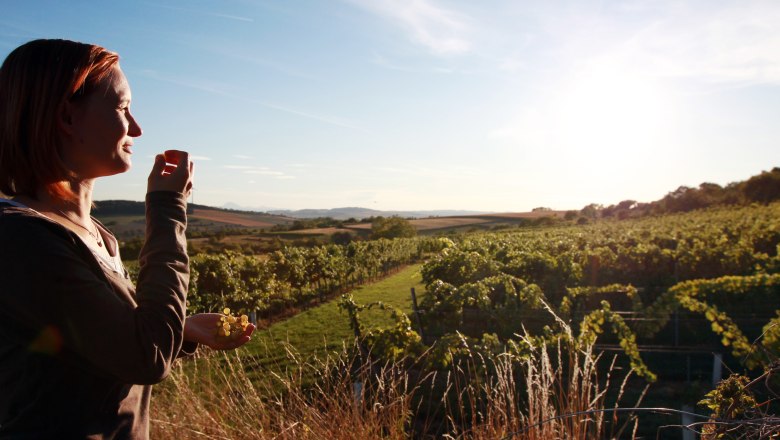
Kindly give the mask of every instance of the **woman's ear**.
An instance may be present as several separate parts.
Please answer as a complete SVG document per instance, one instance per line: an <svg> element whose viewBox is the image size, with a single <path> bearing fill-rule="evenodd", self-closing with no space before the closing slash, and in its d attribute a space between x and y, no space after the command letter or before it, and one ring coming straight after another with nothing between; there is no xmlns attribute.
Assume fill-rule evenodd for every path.
<svg viewBox="0 0 780 440"><path fill-rule="evenodd" d="M74 103L67 101L61 106L59 113L57 121L57 127L61 130L63 134L72 136L74 133L74 113L76 109Z"/></svg>

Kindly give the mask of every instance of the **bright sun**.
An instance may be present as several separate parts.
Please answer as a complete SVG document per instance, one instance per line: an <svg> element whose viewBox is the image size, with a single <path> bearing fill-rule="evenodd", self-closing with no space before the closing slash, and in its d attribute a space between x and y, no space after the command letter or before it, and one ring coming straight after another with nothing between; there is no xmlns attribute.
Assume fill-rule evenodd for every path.
<svg viewBox="0 0 780 440"><path fill-rule="evenodd" d="M651 80L624 70L604 66L587 69L570 86L563 89L556 104L556 138L565 151L575 155L585 165L603 167L626 166L641 160L657 145L665 125L670 118L669 103L660 87Z"/></svg>

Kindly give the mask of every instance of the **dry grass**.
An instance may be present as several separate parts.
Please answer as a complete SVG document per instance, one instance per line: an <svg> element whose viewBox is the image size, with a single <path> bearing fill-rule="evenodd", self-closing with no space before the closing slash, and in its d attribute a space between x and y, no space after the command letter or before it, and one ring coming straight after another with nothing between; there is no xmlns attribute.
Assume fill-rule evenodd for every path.
<svg viewBox="0 0 780 440"><path fill-rule="evenodd" d="M484 373L478 378L473 373L476 365L471 366L472 373L466 376L469 381L458 394L458 418L450 415L449 438L462 438L478 440L507 439L530 440L556 439L579 440L635 438L639 419L632 413L619 417L608 409L607 395L613 385L616 356L607 369L600 370L607 375L603 379L599 377L600 356L594 356L589 347L582 351L569 344L560 343L552 350L540 346L530 357L521 360L513 359L508 354L500 355L495 359L488 361L490 374ZM617 408L622 398L627 381L633 375L629 373L623 377L618 389L613 391L613 407ZM643 393L634 407L642 400ZM457 383L455 389L460 389Z"/></svg>
<svg viewBox="0 0 780 440"><path fill-rule="evenodd" d="M522 360L505 353L488 360L476 354L445 371L432 372L421 378L409 373L401 364L379 364L361 360L345 349L339 356L306 362L291 349L287 351L294 368L282 373L257 370L258 361L243 352L223 354L205 351L193 359L178 364L169 379L155 389L152 405L152 439L391 439L420 438L479 439L575 439L632 438L631 426L636 430L636 419L630 416L620 424L605 415L607 390L612 386L614 361L606 378L599 378L600 357L573 347L561 345L551 350L540 348ZM619 400L627 375L617 394Z"/></svg>
<svg viewBox="0 0 780 440"><path fill-rule="evenodd" d="M153 401L151 438L159 439L407 439L405 424L409 417L408 409L412 393L398 367L390 365L371 373L366 368L350 371L352 362L345 362L349 357L344 355L308 364L288 352L300 368L286 373L258 373L263 379L251 380L247 365L257 364L253 359L237 354L205 353L185 364L180 364L163 386L157 387ZM318 376L314 386L304 386L308 375L313 372ZM356 382L374 383L360 391L356 387Z"/></svg>

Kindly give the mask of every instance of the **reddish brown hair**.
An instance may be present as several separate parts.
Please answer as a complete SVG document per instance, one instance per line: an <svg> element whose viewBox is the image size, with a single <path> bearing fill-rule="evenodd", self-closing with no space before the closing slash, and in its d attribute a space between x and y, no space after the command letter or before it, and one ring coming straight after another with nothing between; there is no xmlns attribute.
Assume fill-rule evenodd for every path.
<svg viewBox="0 0 780 440"><path fill-rule="evenodd" d="M95 90L100 82L109 75L119 59L118 55L99 46L64 40L34 40L17 48L8 55L0 68L0 192L10 196L23 195L36 198L39 190L44 189L53 197L63 200L75 201L75 196L65 181L72 175L63 162L61 133L58 123L67 102L74 102L88 95Z"/></svg>

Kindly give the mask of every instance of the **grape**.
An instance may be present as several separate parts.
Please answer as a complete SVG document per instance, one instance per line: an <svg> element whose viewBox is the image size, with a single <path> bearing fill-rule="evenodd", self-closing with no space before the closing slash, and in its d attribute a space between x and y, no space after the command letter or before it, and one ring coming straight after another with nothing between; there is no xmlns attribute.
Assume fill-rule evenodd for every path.
<svg viewBox="0 0 780 440"><path fill-rule="evenodd" d="M236 338L244 334L249 324L247 315L242 315L239 317L232 315L229 308L225 307L222 312L222 315L216 325L217 330L216 332L217 336L223 337Z"/></svg>

